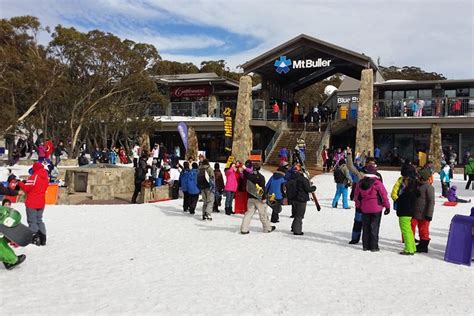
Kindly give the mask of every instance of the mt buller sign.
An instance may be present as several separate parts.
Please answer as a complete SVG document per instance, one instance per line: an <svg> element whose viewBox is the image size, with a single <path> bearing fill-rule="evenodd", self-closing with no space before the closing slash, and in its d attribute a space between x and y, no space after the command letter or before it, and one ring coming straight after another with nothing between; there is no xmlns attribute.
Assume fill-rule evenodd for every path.
<svg viewBox="0 0 474 316"><path fill-rule="evenodd" d="M315 68L326 67L330 66L332 60L327 60L320 58L316 60L309 59L303 60L295 60L287 59L286 56L280 56L280 58L273 63L276 68L276 72L280 73L285 73L285 74L289 72L291 68L295 69L308 68Z"/></svg>

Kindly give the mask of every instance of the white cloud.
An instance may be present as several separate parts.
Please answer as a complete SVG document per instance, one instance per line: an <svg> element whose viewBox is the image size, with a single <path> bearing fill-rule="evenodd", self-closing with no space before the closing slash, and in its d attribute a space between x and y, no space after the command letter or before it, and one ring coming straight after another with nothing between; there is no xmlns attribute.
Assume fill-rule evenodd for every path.
<svg viewBox="0 0 474 316"><path fill-rule="evenodd" d="M230 1L190 0L185 1L169 0L98 0L63 1L1 0L2 15L12 16L28 13L38 16L44 24L53 26L64 21L66 17L79 17L100 25L107 25L114 34L135 40L154 43L160 52L172 49L198 49L212 47L226 48L227 38L215 38L212 33L193 36L188 34L164 35L155 30L136 28L136 21L142 22L167 19L172 23L187 23L221 28L233 33L251 37L260 41L254 48L231 54L211 54L207 57L161 54L170 59L188 58L199 62L206 59L224 59L234 67L302 33L309 35L370 56L375 60L380 57L383 65L414 65L430 71L440 72L451 78L474 78L474 6L472 0L417 0L386 1L378 0L337 1L285 0L274 1L266 0L257 1L251 0Z"/></svg>

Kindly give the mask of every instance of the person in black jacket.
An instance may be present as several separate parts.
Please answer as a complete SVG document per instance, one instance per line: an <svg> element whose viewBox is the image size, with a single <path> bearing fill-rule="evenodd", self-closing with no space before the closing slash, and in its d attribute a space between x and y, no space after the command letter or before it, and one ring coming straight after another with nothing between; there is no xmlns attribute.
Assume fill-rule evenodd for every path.
<svg viewBox="0 0 474 316"><path fill-rule="evenodd" d="M293 200L294 212L294 218L291 227L291 229L294 235L305 235L302 231L302 221L304 217L306 208L307 201L309 201L309 194L315 191L316 187L311 185L308 179L303 175L300 163L295 165L296 180L297 194Z"/></svg>
<svg viewBox="0 0 474 316"><path fill-rule="evenodd" d="M144 150L142 152L136 167L135 169L134 180L135 188L131 201L133 204L137 203L136 198L137 200L138 195L141 191L142 182L146 179L147 169L150 168L147 164L148 155L148 151Z"/></svg>
<svg viewBox="0 0 474 316"><path fill-rule="evenodd" d="M213 212L217 212L218 213L220 212L218 208L221 204L222 199L222 195L224 191L224 182L222 174L220 170L220 164L216 162L214 166L215 189L214 193L215 197L213 207Z"/></svg>
<svg viewBox="0 0 474 316"><path fill-rule="evenodd" d="M252 173L245 173L246 181L248 182L247 187L249 188L255 185L257 193L253 192L255 190L247 190L248 194L247 210L243 219L241 226L241 234L249 234L249 228L252 217L257 210L263 227L263 232L268 233L274 231L276 227L271 225L266 211L267 206L265 202L266 197L265 194L265 177L259 172L260 168L260 164L255 162Z"/></svg>
<svg viewBox="0 0 474 316"><path fill-rule="evenodd" d="M411 221L415 213L415 206L417 198L420 195L415 178L409 177L405 177L403 181L404 188L402 193L399 196L397 200L397 207L396 212L399 219L399 224L405 246L404 250L399 253L405 255L412 255L416 252L416 248L414 236L411 226Z"/></svg>

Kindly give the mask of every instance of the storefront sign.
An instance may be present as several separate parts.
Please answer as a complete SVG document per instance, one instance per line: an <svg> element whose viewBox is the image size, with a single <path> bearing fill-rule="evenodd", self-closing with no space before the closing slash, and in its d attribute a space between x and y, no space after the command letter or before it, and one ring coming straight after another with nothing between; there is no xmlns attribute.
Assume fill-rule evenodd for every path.
<svg viewBox="0 0 474 316"><path fill-rule="evenodd" d="M171 97L200 97L209 96L211 92L211 86L209 85L197 85L195 86L175 86L171 87Z"/></svg>
<svg viewBox="0 0 474 316"><path fill-rule="evenodd" d="M358 103L359 103L359 97L355 96L351 96L353 97L338 97L337 99L337 103L340 104Z"/></svg>
<svg viewBox="0 0 474 316"><path fill-rule="evenodd" d="M276 72L280 74L284 73L285 74L289 72L292 68L295 69L318 68L323 67L329 67L332 61L331 59L325 59L319 58L315 60L310 59L300 60L295 60L287 59L286 56L280 56L280 58L274 62Z"/></svg>
<svg viewBox="0 0 474 316"><path fill-rule="evenodd" d="M233 125L234 125L232 112L232 108L228 106L224 107L223 115L224 121L224 140L225 150L228 155L232 154L233 134Z"/></svg>

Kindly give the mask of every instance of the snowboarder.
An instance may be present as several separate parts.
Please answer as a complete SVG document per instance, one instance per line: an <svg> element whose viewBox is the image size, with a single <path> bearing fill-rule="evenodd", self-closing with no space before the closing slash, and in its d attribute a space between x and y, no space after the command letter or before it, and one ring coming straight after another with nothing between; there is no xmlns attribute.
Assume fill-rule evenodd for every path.
<svg viewBox="0 0 474 316"><path fill-rule="evenodd" d="M283 199L284 195L284 185L286 182L285 177L286 167L282 166L277 169L277 170L272 176L267 183L265 189L267 196L270 196L274 195L274 200L271 206L272 210L271 221L273 223L279 223L279 214L282 210Z"/></svg>
<svg viewBox="0 0 474 316"><path fill-rule="evenodd" d="M266 198L264 190L265 186L265 178L260 172L260 163L255 163L253 167L252 173L246 172L245 176L247 183L248 181L247 188L255 188L255 191L248 189L247 192L249 193L247 205L247 210L243 219L241 226L241 234L249 234L249 228L252 217L256 211L258 211L260 220L262 224L264 233L268 233L273 231L277 228L275 226L271 226L268 217L266 210L266 203L264 202Z"/></svg>
<svg viewBox="0 0 474 316"><path fill-rule="evenodd" d="M334 180L336 184L336 192L332 202L332 207L336 209L340 197L342 194L342 201L344 209L350 209L348 202L348 189L351 185L352 180L347 167L345 159L341 159L338 166L335 167L333 175L334 175Z"/></svg>

